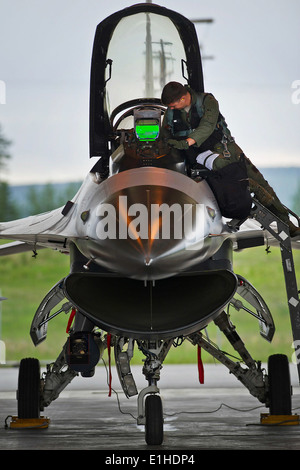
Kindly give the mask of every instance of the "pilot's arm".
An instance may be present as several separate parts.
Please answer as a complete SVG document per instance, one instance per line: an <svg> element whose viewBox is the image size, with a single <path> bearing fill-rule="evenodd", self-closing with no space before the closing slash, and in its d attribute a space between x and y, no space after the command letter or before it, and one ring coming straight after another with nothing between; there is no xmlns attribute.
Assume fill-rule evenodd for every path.
<svg viewBox="0 0 300 470"><path fill-rule="evenodd" d="M184 141L180 141L179 145L183 148L187 148L189 146L194 145L198 147L212 134L216 127L219 115L219 106L218 102L212 95L208 94L205 98L203 103L204 109L204 113L197 128L192 131ZM174 137L172 134L167 122L167 114L166 112L162 125L162 137L167 139L171 139L171 141L174 145ZM187 114L185 110L181 111L183 120L186 120ZM178 147L176 144L174 146Z"/></svg>
<svg viewBox="0 0 300 470"><path fill-rule="evenodd" d="M200 121L199 126L194 130L190 133L187 139L192 139L197 147L200 147L207 138L212 134L216 127L218 121L219 113L219 105L217 100L211 95L207 95L204 100L204 114Z"/></svg>

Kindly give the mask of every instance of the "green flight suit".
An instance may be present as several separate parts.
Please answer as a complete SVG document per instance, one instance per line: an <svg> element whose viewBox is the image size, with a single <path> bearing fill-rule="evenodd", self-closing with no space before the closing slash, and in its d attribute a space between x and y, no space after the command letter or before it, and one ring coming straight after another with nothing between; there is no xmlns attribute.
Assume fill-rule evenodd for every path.
<svg viewBox="0 0 300 470"><path fill-rule="evenodd" d="M287 209L283 206L272 188L252 162L246 157L245 159L249 181L250 190L263 205L268 208L286 223L290 223ZM219 105L217 100L209 93L203 101L203 114L197 127L189 132L188 137L193 139L197 142L192 146L196 159L197 153L197 148L201 153L201 148L207 139L212 135L216 128L219 118ZM214 160L212 169L217 170L229 164L239 160L240 156L243 152L241 148L236 144L232 137L225 144L220 140L209 150L220 155ZM191 108L187 111L184 109L180 110L180 117L183 122L189 125L191 121L192 106L196 106L197 95L191 88L186 87L191 96ZM162 138L174 139L168 120L168 116L166 111L162 125Z"/></svg>

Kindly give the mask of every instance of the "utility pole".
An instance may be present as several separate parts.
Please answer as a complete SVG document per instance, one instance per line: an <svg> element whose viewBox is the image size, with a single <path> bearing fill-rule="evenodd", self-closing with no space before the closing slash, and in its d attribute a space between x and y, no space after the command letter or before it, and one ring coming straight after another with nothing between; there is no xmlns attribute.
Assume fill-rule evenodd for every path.
<svg viewBox="0 0 300 470"><path fill-rule="evenodd" d="M145 87L146 96L153 96L154 90L154 83L153 60L159 61L160 65L159 77L160 87L163 87L167 80L167 61L171 61L174 60L170 51L169 55L165 50L165 46L172 46L172 43L164 41L161 38L159 42L152 40L150 15L147 12L146 29L146 42L145 40L146 48ZM189 20L195 24L211 24L214 20L211 18L197 18ZM160 50L154 52L152 46L154 44L160 44ZM201 60L212 60L215 58L212 56L201 56ZM152 4L152 0L146 0L146 4ZM200 52L201 50L201 44L200 46Z"/></svg>

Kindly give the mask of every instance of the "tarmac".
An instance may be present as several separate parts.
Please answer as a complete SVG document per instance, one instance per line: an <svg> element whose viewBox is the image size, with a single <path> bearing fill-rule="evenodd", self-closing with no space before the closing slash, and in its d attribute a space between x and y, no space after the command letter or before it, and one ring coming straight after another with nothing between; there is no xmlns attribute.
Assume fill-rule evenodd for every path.
<svg viewBox="0 0 300 470"><path fill-rule="evenodd" d="M112 367L112 393L110 397L107 382L107 369L99 365L93 378L77 377L42 414L51 420L48 429L14 429L10 427L11 417L17 414L16 394L18 375L18 368L0 367L0 450L21 451L28 450L101 451L101 462L105 464L123 464L141 468L147 464L175 464L198 463L203 451L276 450L300 450L300 425L262 425L260 420L261 414L270 412L257 399L251 396L249 392L224 366L215 364L205 365L204 385L199 383L196 365L164 365L161 374L161 379L158 384L163 403L164 419L164 440L161 446L150 446L146 444L144 426L137 424L137 396L127 399L120 387L116 371ZM300 395L297 368L292 363L290 367L293 391L292 404L292 414L297 414L300 408ZM139 393L147 384L140 366L132 366L132 371ZM194 459L188 462L183 459Z"/></svg>

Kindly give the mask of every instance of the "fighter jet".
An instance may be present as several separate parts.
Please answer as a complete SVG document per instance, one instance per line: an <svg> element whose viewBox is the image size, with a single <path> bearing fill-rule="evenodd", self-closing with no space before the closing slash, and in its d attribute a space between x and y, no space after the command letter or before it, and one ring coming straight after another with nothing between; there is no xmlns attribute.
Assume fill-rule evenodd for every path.
<svg viewBox="0 0 300 470"><path fill-rule="evenodd" d="M59 356L41 378L39 360L25 357L20 363L18 387L18 419L39 419L41 413L77 375L91 377L105 350L113 348L118 376L126 398L137 396L138 424L145 425L145 441L150 445L163 443L163 412L158 383L163 363L170 349L186 340L208 352L241 381L251 394L268 407L272 415L291 415L291 397L288 359L284 355L274 355L270 357L267 371L262 369L260 362L253 359L240 339L226 312L227 305L248 311L258 320L262 337L270 342L274 336L275 327L269 307L251 283L234 272L232 252L254 246L278 244L281 248L293 339L299 341L299 302L292 250L299 247L299 242L291 240L287 226L250 195L248 213L231 217L221 211L215 195L205 175L189 169L181 153L170 147L161 137L161 124L165 109L160 100L161 87L169 80L185 82L197 91L204 91L200 50L194 24L179 13L151 3L141 3L118 11L102 21L96 29L92 56L90 90L90 157L96 160L77 194L62 207L46 213L0 224L0 238L13 241L0 247L0 255L47 248L70 255L70 271L52 287L37 309L30 330L32 341L37 346L47 338L47 324L61 312L70 312L69 336ZM216 323L242 359L234 361L208 339L205 328L211 322ZM145 355L143 372L148 385L138 392L130 366L135 347Z"/></svg>

